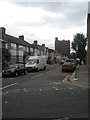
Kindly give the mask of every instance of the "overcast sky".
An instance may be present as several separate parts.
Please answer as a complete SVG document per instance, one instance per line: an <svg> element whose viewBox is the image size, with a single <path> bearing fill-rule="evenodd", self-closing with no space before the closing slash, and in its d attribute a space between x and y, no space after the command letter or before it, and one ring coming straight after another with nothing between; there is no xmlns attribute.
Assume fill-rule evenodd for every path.
<svg viewBox="0 0 90 120"><path fill-rule="evenodd" d="M87 22L88 4L88 0L83 0L80 2L76 2L72 0L71 0L68 2L67 2L64 0L61 1L63 2L55 2L54 0L47 2L46 1L44 2L32 2L28 0L20 0L19 2L16 0L0 0L0 27L5 27L6 29L6 33L11 35L17 37L20 35L24 35L25 40L32 44L34 40L37 40L39 45L45 44L47 48L48 47L54 49L55 47L55 37L58 37L59 40L63 40L63 39L72 41L73 39L73 35L74 35L79 32L80 33L82 33L86 35L87 31ZM40 0L39 0L37 1L42 1ZM59 0L55 0L57 1Z"/></svg>

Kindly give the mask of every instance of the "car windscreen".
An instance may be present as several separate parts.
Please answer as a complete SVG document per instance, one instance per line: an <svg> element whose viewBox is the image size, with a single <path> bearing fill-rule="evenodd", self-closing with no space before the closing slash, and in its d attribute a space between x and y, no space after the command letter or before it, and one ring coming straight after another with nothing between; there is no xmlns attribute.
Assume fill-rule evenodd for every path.
<svg viewBox="0 0 90 120"><path fill-rule="evenodd" d="M27 65L32 64L33 64L37 63L37 59L31 59L27 61Z"/></svg>
<svg viewBox="0 0 90 120"><path fill-rule="evenodd" d="M14 65L9 65L9 68L18 68L18 65L16 64L12 64Z"/></svg>
<svg viewBox="0 0 90 120"><path fill-rule="evenodd" d="M64 62L75 62L72 60L67 60Z"/></svg>

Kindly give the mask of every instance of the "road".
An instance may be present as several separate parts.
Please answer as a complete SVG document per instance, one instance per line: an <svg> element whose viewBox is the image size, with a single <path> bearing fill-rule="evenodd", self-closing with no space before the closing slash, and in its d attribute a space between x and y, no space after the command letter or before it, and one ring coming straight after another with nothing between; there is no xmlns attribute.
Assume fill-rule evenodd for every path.
<svg viewBox="0 0 90 120"><path fill-rule="evenodd" d="M26 75L22 75L18 77L4 78L2 80L2 86L3 84L2 93L2 113L3 118L58 118L62 117L75 118L87 118L88 116L88 89L86 88L76 86L68 85L62 82L65 77L69 74L72 74L70 73L62 73L61 70L61 66L57 64L48 66L46 70L44 70L36 72L31 72Z"/></svg>

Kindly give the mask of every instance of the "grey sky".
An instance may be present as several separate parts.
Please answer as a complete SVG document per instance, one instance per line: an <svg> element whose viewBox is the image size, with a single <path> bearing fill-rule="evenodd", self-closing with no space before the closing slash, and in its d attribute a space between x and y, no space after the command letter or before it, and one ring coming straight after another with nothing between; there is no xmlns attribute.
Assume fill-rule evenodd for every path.
<svg viewBox="0 0 90 120"><path fill-rule="evenodd" d="M6 31L7 33L17 37L22 34L25 36L25 40L31 43L33 43L34 40L38 40L38 43L41 44L46 44L47 47L55 49L54 48L55 37L58 37L60 41L61 40L64 39L72 41L73 39L73 35L77 33L78 32L84 33L86 36L87 28L87 21L88 5L87 1L81 2L40 2L24 2L24 0L21 0L21 2L17 2L16 0L7 0L7 2L2 2L5 0L1 0L0 3L0 11L3 11L3 14L0 13L0 14L2 18L0 22L0 26L2 27L2 26L6 28ZM5 6L5 10L3 10L2 4L3 5ZM25 0L27 1L29 0Z"/></svg>

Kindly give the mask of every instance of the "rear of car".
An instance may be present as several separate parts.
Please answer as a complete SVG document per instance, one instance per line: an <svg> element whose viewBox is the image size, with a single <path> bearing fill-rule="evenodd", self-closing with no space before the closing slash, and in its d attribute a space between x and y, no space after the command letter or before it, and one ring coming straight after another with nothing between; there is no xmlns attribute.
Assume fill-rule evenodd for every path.
<svg viewBox="0 0 90 120"><path fill-rule="evenodd" d="M62 66L62 72L68 71L69 72L73 72L75 69L75 65L76 67L75 62L73 59L69 59L67 60L66 60L64 64Z"/></svg>

